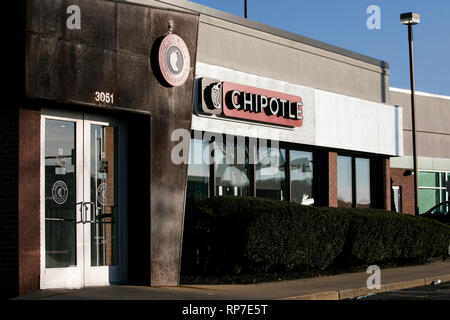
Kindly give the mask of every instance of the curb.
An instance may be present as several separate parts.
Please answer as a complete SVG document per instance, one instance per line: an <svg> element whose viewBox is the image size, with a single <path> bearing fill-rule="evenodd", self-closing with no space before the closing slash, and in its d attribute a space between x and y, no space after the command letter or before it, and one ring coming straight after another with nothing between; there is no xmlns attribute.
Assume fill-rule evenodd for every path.
<svg viewBox="0 0 450 320"><path fill-rule="evenodd" d="M352 299L364 296L375 294L395 291L412 288L426 286L431 285L434 281L439 280L442 282L450 282L450 273L445 275L398 282L395 282L382 285L380 289L370 290L366 287L352 289L348 289L329 291L325 291L311 294L296 296L282 298L279 300L337 300Z"/></svg>

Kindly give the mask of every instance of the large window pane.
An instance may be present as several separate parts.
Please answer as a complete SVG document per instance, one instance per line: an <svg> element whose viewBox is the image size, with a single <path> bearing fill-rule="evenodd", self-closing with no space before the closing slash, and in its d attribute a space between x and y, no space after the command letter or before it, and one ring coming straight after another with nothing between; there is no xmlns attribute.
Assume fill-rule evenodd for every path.
<svg viewBox="0 0 450 320"><path fill-rule="evenodd" d="M215 150L216 168L216 194L219 196L225 195L244 196L249 195L250 180L249 179L248 149L245 145L245 141L239 141L239 143L235 143L232 141L227 141L226 144L221 143L217 143Z"/></svg>
<svg viewBox="0 0 450 320"><path fill-rule="evenodd" d="M370 190L371 192L370 177L370 159L356 158L355 160L356 182L356 206L360 208L369 208L371 201L371 195Z"/></svg>
<svg viewBox="0 0 450 320"><path fill-rule="evenodd" d="M444 188L446 187L446 174L447 173L443 172L441 173L440 174L441 177L440 186Z"/></svg>
<svg viewBox="0 0 450 320"><path fill-rule="evenodd" d="M345 208L351 208L353 203L352 196L352 158L344 156L337 156L337 169L338 191L338 207Z"/></svg>
<svg viewBox="0 0 450 320"><path fill-rule="evenodd" d="M203 161L203 156L204 152L209 153L209 142L197 139L191 139L190 148L190 155L188 169L187 198L187 202L195 202L200 201L209 197L210 183L209 185L210 169L210 165Z"/></svg>
<svg viewBox="0 0 450 320"><path fill-rule="evenodd" d="M312 193L313 171L313 156L311 152L296 151L292 150L290 153L291 185L291 189L292 201L306 205L310 205L314 204L314 201Z"/></svg>
<svg viewBox="0 0 450 320"><path fill-rule="evenodd" d="M286 196L285 166L286 152L284 149L260 147L258 151L258 160L255 166L255 172L256 194L257 197L269 198L277 200L284 200Z"/></svg>
<svg viewBox="0 0 450 320"><path fill-rule="evenodd" d="M440 190L434 189L419 189L419 213L424 213L440 202Z"/></svg>
<svg viewBox="0 0 450 320"><path fill-rule="evenodd" d="M439 187L439 174L435 172L427 172L419 171L418 176L418 180L419 186L424 187Z"/></svg>

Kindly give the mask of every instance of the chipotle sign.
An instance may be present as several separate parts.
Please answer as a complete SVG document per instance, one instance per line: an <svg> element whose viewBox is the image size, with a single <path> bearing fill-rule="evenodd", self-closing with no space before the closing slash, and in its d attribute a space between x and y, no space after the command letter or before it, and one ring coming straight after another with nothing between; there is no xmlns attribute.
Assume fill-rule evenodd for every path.
<svg viewBox="0 0 450 320"><path fill-rule="evenodd" d="M202 83L201 112L221 116L246 120L273 124L291 127L301 127L303 123L303 103L301 97L273 91L248 86L229 82L219 82L216 80L203 78Z"/></svg>

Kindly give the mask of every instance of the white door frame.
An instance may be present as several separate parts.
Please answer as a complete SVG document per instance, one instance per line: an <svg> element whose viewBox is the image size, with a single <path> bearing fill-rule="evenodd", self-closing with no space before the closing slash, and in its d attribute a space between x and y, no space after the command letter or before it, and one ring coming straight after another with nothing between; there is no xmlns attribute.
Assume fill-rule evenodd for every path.
<svg viewBox="0 0 450 320"><path fill-rule="evenodd" d="M121 120L115 120L105 116L90 115L77 112L42 109L41 114L41 166L40 170L41 202L40 230L41 250L41 289L52 288L69 288L73 289L88 286L108 285L114 283L127 282L127 263L128 259L127 252L127 184L128 186L127 167L127 132L126 123ZM119 203L118 212L120 224L118 226L118 266L90 267L90 223L77 223L76 231L77 243L77 253L76 260L78 265L62 268L46 268L45 231L45 119L60 120L74 122L76 126L75 134L76 162L76 195L77 211L76 218L78 222L82 220L83 208L91 208L87 206L81 204L90 201L90 130L91 124L110 125L118 127L118 173L118 189ZM91 212L85 212L88 216Z"/></svg>

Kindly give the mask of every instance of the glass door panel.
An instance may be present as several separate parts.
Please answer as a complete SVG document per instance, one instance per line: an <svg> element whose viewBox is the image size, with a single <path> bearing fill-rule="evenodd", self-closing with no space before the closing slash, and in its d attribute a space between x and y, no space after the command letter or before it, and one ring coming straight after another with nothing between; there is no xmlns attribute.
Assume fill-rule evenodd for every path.
<svg viewBox="0 0 450 320"><path fill-rule="evenodd" d="M124 149L119 150L119 140L124 139L124 133L118 121L100 117L84 117L84 203L88 222L84 226L84 235L85 285L89 286L120 282L124 277L125 270L124 266L125 262L123 250L126 241L124 235L126 219L124 213L125 207L122 203L122 199L126 199L126 184L123 180L123 172L118 169L126 167L125 157L121 156Z"/></svg>
<svg viewBox="0 0 450 320"><path fill-rule="evenodd" d="M91 266L110 266L118 264L118 247L117 238L118 230L117 225L118 221L117 176L116 172L117 164L117 143L116 134L117 128L98 125L91 125L91 177L90 181L91 199L95 208L95 214L94 223L91 223Z"/></svg>
<svg viewBox="0 0 450 320"><path fill-rule="evenodd" d="M73 266L77 264L76 251L76 221L76 180L75 151L75 122L46 119L45 156L45 242L46 268L57 268Z"/></svg>
<svg viewBox="0 0 450 320"><path fill-rule="evenodd" d="M83 246L83 220L82 209L83 193L82 156L83 134L83 124L81 115L72 115L68 117L65 113L61 115L48 115L43 111L41 126L41 200L41 288L78 288L83 286L83 269L84 265Z"/></svg>

